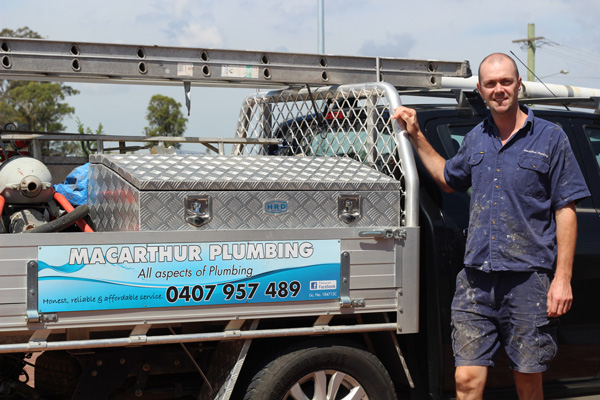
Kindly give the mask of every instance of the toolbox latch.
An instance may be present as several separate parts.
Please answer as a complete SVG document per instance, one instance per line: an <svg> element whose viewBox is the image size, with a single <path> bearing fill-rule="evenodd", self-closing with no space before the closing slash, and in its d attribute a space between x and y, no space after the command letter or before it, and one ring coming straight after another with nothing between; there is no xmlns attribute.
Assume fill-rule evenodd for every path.
<svg viewBox="0 0 600 400"><path fill-rule="evenodd" d="M194 226L199 227L208 224L212 219L212 200L210 195L202 195L200 196L187 196L184 201L185 217L186 222Z"/></svg>
<svg viewBox="0 0 600 400"><path fill-rule="evenodd" d="M343 194L338 197L338 217L343 223L349 224L358 221L362 217L361 206L361 195L349 195Z"/></svg>

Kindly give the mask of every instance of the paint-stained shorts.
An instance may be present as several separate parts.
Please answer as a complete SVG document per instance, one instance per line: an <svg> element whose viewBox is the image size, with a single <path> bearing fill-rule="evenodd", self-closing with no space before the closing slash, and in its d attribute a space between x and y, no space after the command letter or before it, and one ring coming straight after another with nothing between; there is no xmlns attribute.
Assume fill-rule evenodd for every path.
<svg viewBox="0 0 600 400"><path fill-rule="evenodd" d="M557 352L556 331L558 320L547 316L547 294L551 280L545 272L485 272L472 268L464 268L457 276L456 291L452 304L452 342L456 366L494 366L493 360L500 347L504 347L510 361L510 367L520 372L527 373L544 372Z"/></svg>

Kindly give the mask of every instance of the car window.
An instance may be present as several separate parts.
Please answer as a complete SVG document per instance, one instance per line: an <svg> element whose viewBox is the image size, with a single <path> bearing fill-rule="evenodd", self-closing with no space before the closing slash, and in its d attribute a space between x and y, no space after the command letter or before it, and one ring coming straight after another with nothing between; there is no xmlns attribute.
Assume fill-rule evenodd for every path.
<svg viewBox="0 0 600 400"><path fill-rule="evenodd" d="M477 124L441 124L437 126L439 137L446 152L449 158L453 157L458 151L467 133L471 131Z"/></svg>
<svg viewBox="0 0 600 400"><path fill-rule="evenodd" d="M329 113L326 118L327 123L323 129L310 137L306 154L313 156L343 156L353 158L399 180L401 175L399 158L392 127L386 114L379 114L369 122L369 120L358 115L353 118L338 118L335 113Z"/></svg>
<svg viewBox="0 0 600 400"><path fill-rule="evenodd" d="M449 133L456 152L462 143L466 134L472 130L476 125L450 125L448 127Z"/></svg>
<svg viewBox="0 0 600 400"><path fill-rule="evenodd" d="M588 137L597 162L600 169L600 127L584 126L584 130Z"/></svg>
<svg viewBox="0 0 600 400"><path fill-rule="evenodd" d="M334 132L330 131L323 132L314 136L310 145L311 151L310 155L321 156L348 156L364 162L371 156L368 154L376 148L378 154L391 154L395 146L393 138L388 134L382 134L377 137L375 142L365 130L356 131L352 130L347 131L339 130Z"/></svg>

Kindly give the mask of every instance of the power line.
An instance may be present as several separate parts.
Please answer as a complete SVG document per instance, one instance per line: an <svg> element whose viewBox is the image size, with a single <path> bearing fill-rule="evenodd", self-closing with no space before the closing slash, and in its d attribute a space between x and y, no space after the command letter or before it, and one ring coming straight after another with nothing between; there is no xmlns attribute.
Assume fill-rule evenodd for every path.
<svg viewBox="0 0 600 400"><path fill-rule="evenodd" d="M544 52L572 61L583 64L596 67L600 62L600 55L578 49L568 46L562 45L556 42L548 40L544 40L538 47ZM547 45L549 46L542 46Z"/></svg>
<svg viewBox="0 0 600 400"><path fill-rule="evenodd" d="M563 53L564 52L548 49L542 49L542 52L550 54L567 60L572 61L583 64L587 64L593 66L598 64L587 59L580 57L576 57Z"/></svg>
<svg viewBox="0 0 600 400"><path fill-rule="evenodd" d="M596 58L596 59L600 60L600 54L597 54L579 49L552 41L548 41L548 45L555 46L559 47L565 51L565 52L569 52L577 54L584 57Z"/></svg>

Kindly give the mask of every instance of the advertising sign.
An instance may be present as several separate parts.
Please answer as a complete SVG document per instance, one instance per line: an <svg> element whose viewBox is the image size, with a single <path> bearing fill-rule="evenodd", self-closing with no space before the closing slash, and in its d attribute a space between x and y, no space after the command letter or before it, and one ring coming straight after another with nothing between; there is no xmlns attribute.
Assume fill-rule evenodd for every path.
<svg viewBox="0 0 600 400"><path fill-rule="evenodd" d="M38 251L38 308L40 313L117 309L256 303L337 299L340 295L340 240L309 240L305 241L271 241L161 244L123 244L88 246L39 246Z"/></svg>

